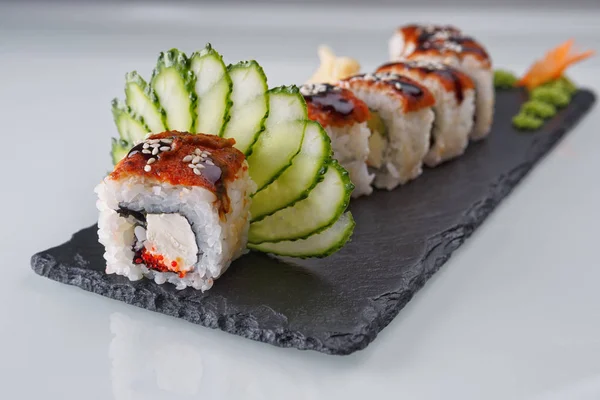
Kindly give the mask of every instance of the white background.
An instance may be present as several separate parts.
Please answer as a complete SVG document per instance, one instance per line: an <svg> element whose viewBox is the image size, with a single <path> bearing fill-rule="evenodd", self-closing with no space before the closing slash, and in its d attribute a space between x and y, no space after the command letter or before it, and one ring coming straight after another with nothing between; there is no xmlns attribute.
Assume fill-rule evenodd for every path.
<svg viewBox="0 0 600 400"><path fill-rule="evenodd" d="M522 71L547 49L572 36L585 48L600 48L600 10L555 10L539 8L535 10L412 9L239 6L200 8L132 5L86 8L71 6L46 7L42 5L0 5L0 112L2 116L0 252L3 277L0 281L0 399L314 399L318 398L487 399L600 399L600 273L598 258L600 116L596 109L540 164L368 348L345 358L277 348L146 311L38 277L28 267L31 254L66 241L74 231L92 224L97 219L92 189L110 167L109 138L116 135L109 109L110 98L122 94L124 72L135 69L148 76L158 52L175 46L190 52L210 41L231 61L254 57L265 67L271 86L305 81L317 66L316 47L326 42L339 53L357 57L368 71L386 60L387 38L396 25L416 21L455 23L487 45L496 65ZM580 84L600 91L599 57L574 68L569 73Z"/></svg>

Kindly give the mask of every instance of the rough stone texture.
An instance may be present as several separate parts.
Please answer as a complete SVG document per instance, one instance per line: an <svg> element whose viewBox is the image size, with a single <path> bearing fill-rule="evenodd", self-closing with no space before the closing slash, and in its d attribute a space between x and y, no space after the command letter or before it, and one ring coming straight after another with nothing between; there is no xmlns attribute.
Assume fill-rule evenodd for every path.
<svg viewBox="0 0 600 400"><path fill-rule="evenodd" d="M533 166L592 106L596 97L589 91L578 92L569 108L562 111L539 131L532 133L519 133L512 128L511 121L525 97L520 91L498 92L495 126L489 139L470 146L466 154L458 160L426 172L418 180L392 192L377 191L372 196L354 201L352 208L357 224L353 241L334 256L321 260L304 260L287 264L261 254L249 254L236 261L229 271L206 294L191 290L177 291L170 285L160 286L146 280L131 282L122 277L104 274L103 249L97 240L96 225L78 232L68 243L32 256L32 268L40 275L140 307L278 346L315 350L330 354L344 355L365 348L476 228Z"/></svg>

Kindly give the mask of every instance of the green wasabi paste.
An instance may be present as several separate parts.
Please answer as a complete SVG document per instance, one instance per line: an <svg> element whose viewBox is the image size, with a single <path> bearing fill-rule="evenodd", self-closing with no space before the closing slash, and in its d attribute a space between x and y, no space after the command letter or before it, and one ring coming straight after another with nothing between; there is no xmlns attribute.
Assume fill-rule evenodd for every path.
<svg viewBox="0 0 600 400"><path fill-rule="evenodd" d="M565 107L569 104L570 100L570 95L566 91L561 88L557 86L552 87L550 86L541 86L534 89L530 92L530 98L541 102L548 103L560 108Z"/></svg>
<svg viewBox="0 0 600 400"><path fill-rule="evenodd" d="M522 130L535 130L541 127L544 121L542 119L532 115L530 115L524 112L520 112L519 114L514 117L512 121L515 127Z"/></svg>
<svg viewBox="0 0 600 400"><path fill-rule="evenodd" d="M508 89L514 87L518 80L516 75L510 71L506 70L499 69L494 71L494 87L497 89Z"/></svg>
<svg viewBox="0 0 600 400"><path fill-rule="evenodd" d="M550 82L545 83L540 87L547 87L551 88L558 89L566 93L570 96L574 94L577 90L577 88L571 80L564 76L560 77L560 78Z"/></svg>
<svg viewBox="0 0 600 400"><path fill-rule="evenodd" d="M518 115L513 118L513 124L517 129L524 130L536 130L542 125L544 120L550 118L556 114L558 108L566 107L570 103L571 97L577 90L575 84L566 77L563 76L555 80L546 83L534 89L529 92L530 100L523 104Z"/></svg>
<svg viewBox="0 0 600 400"><path fill-rule="evenodd" d="M550 118L556 114L556 109L554 105L540 101L536 100L530 100L522 105L521 112L529 115L544 119Z"/></svg>

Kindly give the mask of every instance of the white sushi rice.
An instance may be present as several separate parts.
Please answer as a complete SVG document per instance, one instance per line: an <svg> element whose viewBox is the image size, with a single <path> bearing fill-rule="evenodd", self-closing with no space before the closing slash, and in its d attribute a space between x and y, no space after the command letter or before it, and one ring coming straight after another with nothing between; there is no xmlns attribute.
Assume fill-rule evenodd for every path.
<svg viewBox="0 0 600 400"><path fill-rule="evenodd" d="M389 40L388 45L389 59L393 61L399 60L403 60L406 56L412 53L415 49L415 43L406 43L404 39L404 35L396 31Z"/></svg>
<svg viewBox="0 0 600 400"><path fill-rule="evenodd" d="M471 140L480 140L486 137L490 132L493 121L495 105L495 91L493 81L493 71L491 66L487 67L483 67L478 59L472 56L466 56L457 67L457 68L471 77L475 85L476 91L475 115L476 117L473 128L470 134Z"/></svg>
<svg viewBox="0 0 600 400"><path fill-rule="evenodd" d="M436 104L433 108L435 115L435 120L432 132L434 138L434 142L424 160L428 166L433 167L443 162L462 155L468 145L469 139L469 135L473 126L473 118L475 110L475 91L472 89L463 90L463 98L461 102L458 102L454 93L446 91L442 86L439 93L433 95L436 99Z"/></svg>
<svg viewBox="0 0 600 400"><path fill-rule="evenodd" d="M331 140L332 148L334 152L334 158L338 160L343 167L348 171L350 179L355 186L352 196L354 198L364 195L368 195L372 193L372 189L371 185L374 178L373 174L369 173L366 162L369 154L369 141L370 131L365 122L342 127L328 126L325 128Z"/></svg>
<svg viewBox="0 0 600 400"><path fill-rule="evenodd" d="M354 94L368 105L369 109L378 113L387 128L387 134L383 142L379 145L375 145L372 139L369 143L370 152L376 152L370 158L381 159L376 167L374 184L376 188L391 190L398 186L418 177L422 172L423 160L429 149L430 134L434 116L433 111L428 107L414 112L404 113L397 100L391 98L384 92L380 92L374 89L353 89Z"/></svg>
<svg viewBox="0 0 600 400"><path fill-rule="evenodd" d="M463 100L459 103L453 90L448 91L440 81L433 76L423 78L418 72L407 70L401 74L414 79L428 88L437 102L433 107L435 118L432 130L434 142L424 160L428 166L433 167L444 161L454 158L463 154L469 142L469 135L473 126L473 117L475 109L474 99L475 93L473 89L463 90Z"/></svg>
<svg viewBox="0 0 600 400"><path fill-rule="evenodd" d="M244 253L246 247L249 222L250 195L257 188L245 169L240 169L237 179L227 185L227 194L230 200L230 210L223 220L219 217L219 211L215 202L216 197L211 191L199 186L178 186L146 180L142 177L131 177L118 181L107 177L94 189L98 195L97 207L100 212L98 225L99 242L105 246L106 272L125 276L131 280L138 280L145 276L160 284L167 282L174 284L179 289L190 287L204 291L209 289L213 283L229 266L232 261ZM185 217L189 223L194 234L198 250L198 260L190 271L181 279L177 273L152 271L142 264L135 264L133 246L136 242L135 233L136 221L131 217L124 218L117 211L121 206L128 209L153 214L167 214L176 213Z"/></svg>

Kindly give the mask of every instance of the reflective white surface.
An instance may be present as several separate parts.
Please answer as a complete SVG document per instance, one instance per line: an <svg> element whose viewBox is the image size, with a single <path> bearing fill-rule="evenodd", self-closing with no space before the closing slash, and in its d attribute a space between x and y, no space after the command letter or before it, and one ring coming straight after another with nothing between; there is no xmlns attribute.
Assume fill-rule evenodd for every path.
<svg viewBox="0 0 600 400"><path fill-rule="evenodd" d="M0 107L3 123L0 168L2 172L0 248L4 277L0 282L0 399L276 399L357 398L460 399L600 399L600 267L598 260L600 118L596 108L527 178L368 348L345 358L277 348L146 311L38 277L28 267L31 254L66 241L73 232L96 221L93 187L110 167L109 137L116 135L109 109L110 98L121 94L124 72L134 69L148 75L158 51L175 46L191 52L210 40L230 61L254 57L265 67L271 86L303 82L316 68L316 46L328 42L338 53L357 57L368 70L385 61L387 38L396 24L421 20L455 23L481 39L488 47L497 65L521 71L549 47L573 36L584 48L598 47L600 11L503 11L399 9L242 8L184 9L140 6L103 8L51 7L0 6ZM575 80L600 92L599 57L571 70Z"/></svg>

